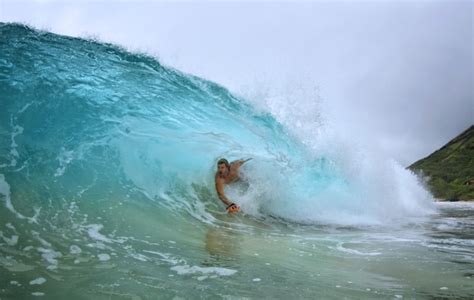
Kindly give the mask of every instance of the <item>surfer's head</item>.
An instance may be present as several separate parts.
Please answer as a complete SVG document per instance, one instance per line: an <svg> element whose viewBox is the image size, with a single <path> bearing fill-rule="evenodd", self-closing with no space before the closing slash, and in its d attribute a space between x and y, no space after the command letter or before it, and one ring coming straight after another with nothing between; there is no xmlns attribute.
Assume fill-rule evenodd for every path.
<svg viewBox="0 0 474 300"><path fill-rule="evenodd" d="M219 174L223 175L230 171L230 165L228 161L225 159L223 158L218 161L217 166Z"/></svg>

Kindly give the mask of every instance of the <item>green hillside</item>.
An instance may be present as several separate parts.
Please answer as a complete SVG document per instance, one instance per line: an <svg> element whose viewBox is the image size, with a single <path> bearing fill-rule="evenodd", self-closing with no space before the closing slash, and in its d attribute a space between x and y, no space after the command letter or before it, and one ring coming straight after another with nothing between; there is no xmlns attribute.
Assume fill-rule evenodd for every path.
<svg viewBox="0 0 474 300"><path fill-rule="evenodd" d="M445 199L474 200L474 124L472 126L459 135L444 146L427 157L420 160L407 167L418 174L421 170L424 176L427 176L429 185L433 194L436 198Z"/></svg>

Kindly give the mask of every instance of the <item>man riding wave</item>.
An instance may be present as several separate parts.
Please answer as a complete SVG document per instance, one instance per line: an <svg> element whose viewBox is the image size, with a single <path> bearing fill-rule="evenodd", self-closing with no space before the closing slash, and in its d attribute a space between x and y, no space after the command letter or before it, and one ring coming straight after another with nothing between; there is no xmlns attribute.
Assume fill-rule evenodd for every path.
<svg viewBox="0 0 474 300"><path fill-rule="evenodd" d="M215 175L215 179L216 189L219 199L227 206L226 210L230 213L238 212L241 208L231 201L225 196L224 189L225 184L229 184L237 181L240 179L239 174L239 168L246 162L252 159L252 158L237 160L230 163L224 158L218 161L217 166L217 171Z"/></svg>

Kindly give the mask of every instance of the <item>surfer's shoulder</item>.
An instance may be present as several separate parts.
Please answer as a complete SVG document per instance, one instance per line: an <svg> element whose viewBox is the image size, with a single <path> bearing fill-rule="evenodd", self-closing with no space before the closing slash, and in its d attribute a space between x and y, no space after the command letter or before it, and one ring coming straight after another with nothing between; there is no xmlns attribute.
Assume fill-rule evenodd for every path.
<svg viewBox="0 0 474 300"><path fill-rule="evenodd" d="M216 171L215 178L216 183L218 182L222 182L220 181L224 182L226 180L222 177L218 175L220 174L217 172Z"/></svg>
<svg viewBox="0 0 474 300"><path fill-rule="evenodd" d="M234 160L236 161L232 161L230 164L230 168L233 169L237 168L235 167L240 167L240 165L241 165L239 160Z"/></svg>

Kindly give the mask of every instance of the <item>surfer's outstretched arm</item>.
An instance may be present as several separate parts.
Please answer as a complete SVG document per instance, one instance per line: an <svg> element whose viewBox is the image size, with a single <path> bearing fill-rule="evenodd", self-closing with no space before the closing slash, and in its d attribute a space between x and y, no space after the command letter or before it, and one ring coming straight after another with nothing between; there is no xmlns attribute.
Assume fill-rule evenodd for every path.
<svg viewBox="0 0 474 300"><path fill-rule="evenodd" d="M239 167L248 161L252 159L253 158L250 158L246 159L241 159L234 162L231 162L237 164Z"/></svg>
<svg viewBox="0 0 474 300"><path fill-rule="evenodd" d="M225 196L224 189L224 181L220 179L216 179L216 190L219 198L222 202L228 206L233 203Z"/></svg>

